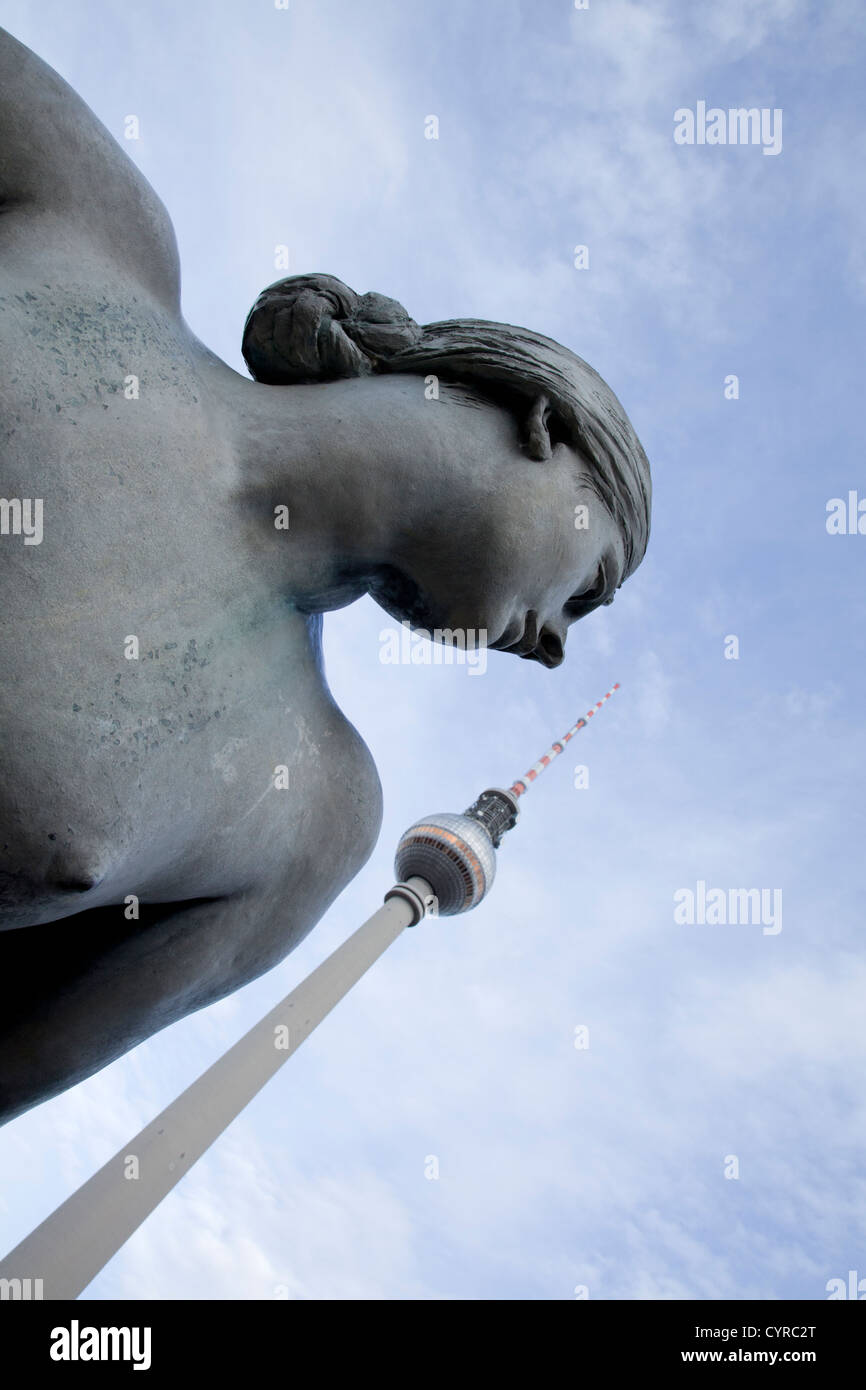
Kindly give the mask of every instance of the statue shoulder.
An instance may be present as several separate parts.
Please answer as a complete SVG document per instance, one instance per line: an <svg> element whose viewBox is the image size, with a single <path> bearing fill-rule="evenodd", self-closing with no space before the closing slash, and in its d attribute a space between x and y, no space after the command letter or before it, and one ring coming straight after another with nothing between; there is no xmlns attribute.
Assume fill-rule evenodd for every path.
<svg viewBox="0 0 866 1390"><path fill-rule="evenodd" d="M86 104L56 72L5 30L0 29L0 206L0 233L6 246L15 242L45 258L52 237L59 243L83 242L95 261L102 257L110 260L170 309L179 311L179 264L174 230L164 205L129 157Z"/></svg>

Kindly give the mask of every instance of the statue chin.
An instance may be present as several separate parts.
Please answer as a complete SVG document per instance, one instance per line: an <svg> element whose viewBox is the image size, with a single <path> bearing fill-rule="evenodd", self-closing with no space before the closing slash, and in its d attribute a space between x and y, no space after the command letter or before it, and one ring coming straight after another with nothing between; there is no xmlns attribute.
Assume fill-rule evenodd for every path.
<svg viewBox="0 0 866 1390"><path fill-rule="evenodd" d="M409 621L412 627L431 630L437 626L433 612L433 605L414 580L410 579L402 570L391 564L379 567L374 578L368 583L368 591L381 608L398 622Z"/></svg>

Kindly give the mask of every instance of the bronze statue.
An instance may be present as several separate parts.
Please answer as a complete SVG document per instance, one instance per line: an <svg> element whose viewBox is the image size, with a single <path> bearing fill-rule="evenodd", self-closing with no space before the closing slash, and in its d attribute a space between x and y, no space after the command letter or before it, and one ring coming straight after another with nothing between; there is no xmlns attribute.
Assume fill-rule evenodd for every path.
<svg viewBox="0 0 866 1390"><path fill-rule="evenodd" d="M394 617L428 629L485 630L489 646L553 667L561 663L568 625L606 602L643 559L649 531L650 481L646 456L616 397L586 362L532 331L470 319L418 326L393 299L355 294L331 275L296 276L265 289L248 317L243 346L252 381L228 367L195 338L181 318L177 250L169 217L152 189L76 93L31 52L6 33L0 39L0 331L2 335L0 513L0 1115L4 1120L80 1081L166 1025L224 996L275 965L305 937L372 852L380 826L381 787L368 749L330 697L321 658L321 615L369 593Z"/></svg>

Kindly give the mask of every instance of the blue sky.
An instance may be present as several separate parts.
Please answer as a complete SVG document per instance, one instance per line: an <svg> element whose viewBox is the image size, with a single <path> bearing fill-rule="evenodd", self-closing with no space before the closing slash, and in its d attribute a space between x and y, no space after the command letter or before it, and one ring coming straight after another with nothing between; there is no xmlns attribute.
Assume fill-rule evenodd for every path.
<svg viewBox="0 0 866 1390"><path fill-rule="evenodd" d="M565 343L603 373L626 407L654 467L654 524L646 561L613 603L571 629L565 663L555 672L493 652L483 679L457 667L381 665L379 635L391 622L369 599L325 619L327 674L335 697L373 750L384 788L385 820L376 853L303 946L262 980L154 1038L85 1083L0 1130L0 1227L8 1250L363 920L390 884L396 838L420 813L465 807L483 786L510 781L617 679L623 687L526 799L519 828L503 844L495 890L475 913L407 932L89 1287L91 1298L573 1299L578 1285L593 1299L824 1298L827 1280L866 1270L862 800L866 535L828 535L827 500L866 488L861 432L866 264L862 171L866 147L862 86L866 18L856 0L729 0L724 5L553 0L441 0L434 6L340 0L168 4L0 2L0 22L61 72L121 140L127 114L140 116L141 139L123 144L166 203L179 237L185 317L205 343L239 369L242 320L260 289L275 279L274 245L290 246L290 272L323 271L399 299L417 321L475 316L525 325ZM675 145L674 111L697 104L782 109L783 149ZM697 885L781 888L784 926L676 924L673 894ZM590 787L574 789L575 762L589 766ZM589 269L574 268L574 245L589 246ZM439 140L423 138L427 115L439 116ZM724 399L727 375L738 375L739 399ZM439 1158L439 1180L424 1178L428 1155ZM724 658L727 636L739 638L739 659ZM577 1026L589 1028L589 1048L574 1048Z"/></svg>

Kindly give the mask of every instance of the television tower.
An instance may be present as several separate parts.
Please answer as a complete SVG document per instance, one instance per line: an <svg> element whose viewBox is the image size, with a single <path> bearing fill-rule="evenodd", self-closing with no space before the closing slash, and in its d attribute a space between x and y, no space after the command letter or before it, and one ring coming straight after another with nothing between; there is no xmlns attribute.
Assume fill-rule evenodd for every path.
<svg viewBox="0 0 866 1390"><path fill-rule="evenodd" d="M509 788L487 788L462 815L445 813L429 816L411 825L400 838L395 857L396 883L386 892L384 904L320 965L0 1262L0 1279L40 1281L45 1300L75 1299L185 1174L401 932L430 915L452 916L471 910L487 895L494 879L497 849L504 834L517 823L519 798L619 687L618 682Z"/></svg>

